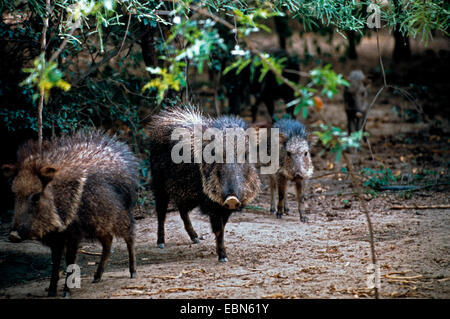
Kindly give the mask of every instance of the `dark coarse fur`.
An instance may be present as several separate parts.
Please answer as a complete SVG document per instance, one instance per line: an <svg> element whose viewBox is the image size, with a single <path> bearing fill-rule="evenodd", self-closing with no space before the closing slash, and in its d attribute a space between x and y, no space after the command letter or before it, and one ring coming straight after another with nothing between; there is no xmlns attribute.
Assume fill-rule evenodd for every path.
<svg viewBox="0 0 450 319"><path fill-rule="evenodd" d="M295 137L295 136L301 138L305 139L307 138L307 134L306 127L301 123L295 120L291 119L280 119L280 120L275 123L274 123L273 127L275 128L279 128L280 132L281 133L288 139Z"/></svg>
<svg viewBox="0 0 450 319"><path fill-rule="evenodd" d="M303 124L293 119L281 119L272 126L279 129L282 142L280 144L280 168L276 173L270 176L271 204L271 212L275 213L276 194L276 190L278 190L277 218L281 218L282 215L288 211L286 200L286 188L288 180L293 181L295 185L299 212L301 221L305 222L307 219L305 215L304 203L305 181L313 175L313 166L310 153L310 138Z"/></svg>
<svg viewBox="0 0 450 319"><path fill-rule="evenodd" d="M295 97L294 92L291 87L284 83L279 83L274 72L268 72L261 83L260 86L255 89L255 85L252 89L256 97L256 101L252 106L252 119L254 123L256 121L257 109L262 102L266 105L270 117L273 118L274 113L275 103L278 100L283 100L286 104L292 101ZM283 77L294 83L298 83L300 79L300 64L298 58L290 55L285 50L277 50L271 54L278 59L285 59L283 63L284 65L284 69L282 73ZM286 108L287 113L293 115L294 107ZM256 77L254 81L258 81Z"/></svg>
<svg viewBox="0 0 450 319"><path fill-rule="evenodd" d="M200 207L202 212L209 215L213 233L215 234L217 253L220 261L226 261L227 257L223 240L224 228L231 213L243 207L255 197L259 190L259 178L253 165L246 163L215 163L208 164L203 161L199 163L173 163L171 156L171 149L177 141L172 141L169 137L175 128L183 127L192 132L196 124L204 131L208 128L216 128L223 132L227 128L239 128L243 130L247 127L245 122L235 117L224 116L217 119L213 119L203 116L198 110L178 107L173 109L164 111L160 114L153 117L150 127L150 155L152 178L152 187L155 198L158 221L158 244L160 248L164 248L164 225L168 204L170 200L177 206L187 232L193 242L198 242L199 239L191 224L188 213L196 207ZM239 203L239 207L229 207L227 200L233 195Z"/></svg>
<svg viewBox="0 0 450 319"><path fill-rule="evenodd" d="M369 92L368 85L368 81L366 77L362 71L358 70L353 70L349 75L348 79L350 83L350 86L345 88L344 93L345 106L345 110L347 115L348 127L348 133L350 134L355 131L364 130L363 123L369 108L368 97Z"/></svg>
<svg viewBox="0 0 450 319"><path fill-rule="evenodd" d="M226 88L228 101L229 101L230 113L238 115L240 113L241 107L244 103L249 104L250 102L249 95L253 95L256 99L255 103L251 105L252 119L255 123L258 109L261 103L265 104L272 119L274 113L275 101L282 99L286 104L295 98L293 90L286 84L278 82L274 73L270 71L265 75L262 81L259 80L261 73L258 69L252 73L250 65L242 69L238 74L233 70L225 74L221 80L222 84ZM278 59L284 59L284 69L290 71L283 71L283 77L287 78L290 82L298 83L300 79L300 66L298 58L290 55L285 50L277 50L270 53ZM292 107L287 109L287 112L292 114L294 108Z"/></svg>
<svg viewBox="0 0 450 319"><path fill-rule="evenodd" d="M21 146L18 152L18 164L14 167L3 167L4 173L14 176L12 187L15 197L15 208L12 231L16 239L36 238L50 247L52 252L53 270L48 295L55 296L59 272L59 268L63 250L66 249L66 265L74 264L79 244L82 239L98 239L103 247L102 257L94 278L95 283L100 280L111 248L113 236L125 238L129 252L131 277L135 277L134 238L134 222L132 210L136 200L136 182L138 178L137 166L138 161L126 144L99 131L80 131L75 134L53 139L43 143L42 153L38 151L37 143L32 141ZM64 290L65 295L70 294L66 283Z"/></svg>

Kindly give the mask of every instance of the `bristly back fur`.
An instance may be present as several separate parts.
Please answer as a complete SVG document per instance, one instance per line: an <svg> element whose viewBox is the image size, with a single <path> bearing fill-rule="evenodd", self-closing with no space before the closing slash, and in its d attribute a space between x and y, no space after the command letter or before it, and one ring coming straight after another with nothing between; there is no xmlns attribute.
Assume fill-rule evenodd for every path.
<svg viewBox="0 0 450 319"><path fill-rule="evenodd" d="M167 138L170 138L170 135L173 129L181 127L193 130L195 125L200 125L202 129L209 128L216 128L220 129L231 128L241 128L246 129L247 125L243 120L235 116L224 116L214 119L204 115L201 112L197 107L191 106L187 106L181 107L179 106L161 111L159 115L154 115L148 126L151 139L157 141L163 141Z"/></svg>
<svg viewBox="0 0 450 319"><path fill-rule="evenodd" d="M211 121L210 117L203 116L198 108L191 106L187 106L181 107L179 106L163 110L158 114L153 116L148 126L149 129L150 139L154 141L163 143L169 141L173 129L180 127L190 130L194 130L194 126L198 125L205 127L209 125Z"/></svg>
<svg viewBox="0 0 450 319"><path fill-rule="evenodd" d="M42 153L39 152L37 142L35 141L30 141L21 146L18 151L18 161L22 168L26 167L38 169L46 165L50 165L58 170L58 174L72 174L81 173L84 175L91 172L95 173L99 173L103 171L115 171L122 176L130 181L135 181L138 177L138 160L126 144L118 140L116 136L111 136L100 130L81 130L73 135L68 135L48 140L43 141Z"/></svg>
<svg viewBox="0 0 450 319"><path fill-rule="evenodd" d="M289 139L295 136L303 138L307 138L307 132L305 126L301 123L295 120L291 119L282 119L278 121L272 126L275 128L279 128L280 132L284 134L285 135L287 139Z"/></svg>
<svg viewBox="0 0 450 319"><path fill-rule="evenodd" d="M240 118L234 115L229 115L227 116L222 116L212 121L211 126L212 127L219 129L232 128L241 128L245 130L247 127L247 123Z"/></svg>

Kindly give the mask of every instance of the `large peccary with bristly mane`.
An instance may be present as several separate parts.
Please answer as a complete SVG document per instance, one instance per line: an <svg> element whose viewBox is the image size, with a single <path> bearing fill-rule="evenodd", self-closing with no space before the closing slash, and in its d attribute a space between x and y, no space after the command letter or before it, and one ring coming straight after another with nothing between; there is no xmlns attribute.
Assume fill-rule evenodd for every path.
<svg viewBox="0 0 450 319"><path fill-rule="evenodd" d="M362 129L364 132L364 119L366 118L369 106L368 95L369 94L368 81L364 73L360 70L355 70L350 73L348 78L350 86L345 88L344 93L345 106L345 110L347 115L348 129L349 134Z"/></svg>
<svg viewBox="0 0 450 319"><path fill-rule="evenodd" d="M53 268L48 295L55 297L62 255L65 248L67 266L75 263L78 247L82 239L98 239L103 247L102 257L94 277L94 282L100 281L109 255L114 236L122 237L126 242L129 255L129 268L132 279L136 273L134 249L134 222L132 210L136 200L136 190L138 175L138 161L127 145L104 133L97 131L80 131L73 135L56 138L43 143L42 152L38 151L37 142L30 141L19 148L17 164L2 166L3 173L12 180L12 189L15 194L15 205L12 229L10 237L13 242L28 239L37 239L51 248ZM64 296L69 296L71 292L65 280Z"/></svg>
<svg viewBox="0 0 450 319"><path fill-rule="evenodd" d="M171 136L176 130L184 129L186 133L193 136L188 138L186 142L194 144L199 142L202 151L206 143L201 136L195 136L195 129L204 134L208 128L215 129L226 139L228 129L236 129L238 136L249 140L244 134L246 127L245 121L233 116L224 116L214 119L202 115L198 110L179 107L165 110L153 117L149 126L150 142L150 157L152 177L152 188L154 195L158 220L158 235L157 243L160 248L164 248L164 225L169 201L173 202L178 209L186 230L191 240L195 243L199 243L199 238L192 226L188 213L196 207L200 207L201 212L209 216L212 228L216 241L216 250L220 262L228 261L224 243L224 228L232 212L240 210L258 194L260 182L255 166L247 162L239 163L233 155L233 161L216 161L194 160L195 152L190 153L187 161L174 161L172 152L174 148L180 141L172 140ZM225 149L222 154L225 160L229 149Z"/></svg>
<svg viewBox="0 0 450 319"><path fill-rule="evenodd" d="M273 124L273 128L278 128L280 135L280 153L279 151L280 166L278 170L275 174L270 175L271 211L273 214L276 208L277 218L281 218L284 212L286 214L288 210L286 198L286 187L288 181L293 181L295 184L299 212L301 221L306 222L305 210L304 206L305 198L305 182L313 175L313 164L311 159L310 150L311 142L315 141L314 137L308 134L304 125L296 120L288 119L282 119ZM278 189L278 204L276 205L276 192Z"/></svg>

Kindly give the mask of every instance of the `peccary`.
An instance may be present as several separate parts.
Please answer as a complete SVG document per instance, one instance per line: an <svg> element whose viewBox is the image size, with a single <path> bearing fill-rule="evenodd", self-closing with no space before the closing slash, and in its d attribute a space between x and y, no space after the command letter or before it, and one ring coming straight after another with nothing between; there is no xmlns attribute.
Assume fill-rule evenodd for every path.
<svg viewBox="0 0 450 319"><path fill-rule="evenodd" d="M189 153L188 160L176 163L171 155L175 144L180 143L171 139L171 135L181 128L195 137L186 139L189 144L201 143L201 152L205 143L201 136L195 136L196 128L202 133L209 128L214 128L223 133L223 139L228 135L226 128L235 128L238 133L238 137L244 137L245 122L234 116L224 116L214 119L202 115L198 110L178 107L162 111L159 115L154 116L149 126L150 136L150 158L152 178L152 189L154 193L158 223L157 243L160 248L164 248L164 225L168 204L171 199L178 209L186 230L191 240L195 243L199 243L199 237L192 226L188 213L196 207L200 207L201 212L209 216L212 230L215 236L217 256L220 262L227 262L227 256L224 241L224 228L232 212L239 211L257 195L260 185L260 181L254 165L247 162L241 163L235 160L231 163L222 161L193 161L196 151ZM227 155L225 150L223 150L223 160ZM191 150L190 144L187 150Z"/></svg>
<svg viewBox="0 0 450 319"><path fill-rule="evenodd" d="M275 102L282 99L286 104L295 99L294 91L287 84L279 83L274 73L269 71L259 86L253 86L252 92L256 97L256 102L251 106L252 119L255 123L258 108L261 103L265 104L268 110L270 117L273 118L275 106ZM294 56L290 56L285 50L277 50L272 55L279 59L285 59L283 72L282 73L283 77L294 83L298 83L300 79L300 66L298 58ZM286 110L289 114L293 115L294 107L291 107ZM254 81L258 81L257 76Z"/></svg>
<svg viewBox="0 0 450 319"><path fill-rule="evenodd" d="M280 167L275 174L270 175L271 213L275 213L276 195L278 189L278 202L276 212L277 218L281 218L283 214L287 214L288 208L286 202L286 187L289 180L295 183L300 221L307 222L304 205L305 181L313 175L313 165L310 153L310 142L314 139L307 134L305 126L296 120L288 119L282 119L274 123L273 127L280 129L280 150L279 154L280 162Z"/></svg>
<svg viewBox="0 0 450 319"><path fill-rule="evenodd" d="M256 70L252 72L251 67L247 66L241 70L237 75L234 70L230 71L221 78L221 82L226 89L230 112L232 114L239 115L242 105L250 103L250 95L254 96L256 100L251 106L252 119L255 123L258 109L261 103L265 104L271 119L273 116L276 101L282 99L286 104L295 98L293 90L287 85L278 83L277 79L274 73L269 70L261 82L258 81L261 74L260 70ZM283 76L296 84L300 79L300 67L298 59L294 56L290 56L285 50L278 50L270 53L278 59L285 59L284 66ZM287 109L287 113L293 114L294 107Z"/></svg>
<svg viewBox="0 0 450 319"><path fill-rule="evenodd" d="M19 148L18 155L18 163L13 165L5 165L1 168L6 176L13 178L12 189L15 194L15 205L11 236L12 242L27 239L37 239L51 248L53 266L48 295L55 297L62 254L66 249L66 265L75 264L77 252L81 239L98 239L103 247L102 256L94 277L94 282L100 281L105 268L105 264L110 254L113 236L123 237L128 247L130 275L133 279L136 275L134 244L134 222L132 210L136 200L136 186L138 161L126 144L99 131L80 131L71 136L65 136L44 142L42 152L38 151L37 142L30 141ZM66 278L63 296L69 297L70 293Z"/></svg>
<svg viewBox="0 0 450 319"><path fill-rule="evenodd" d="M368 88L368 82L364 74L361 70L355 70L350 73L349 78L350 86L345 88L344 92L345 108L347 116L348 128L349 135L350 134L355 131L364 130L363 126L365 117L369 107L368 98L369 89Z"/></svg>

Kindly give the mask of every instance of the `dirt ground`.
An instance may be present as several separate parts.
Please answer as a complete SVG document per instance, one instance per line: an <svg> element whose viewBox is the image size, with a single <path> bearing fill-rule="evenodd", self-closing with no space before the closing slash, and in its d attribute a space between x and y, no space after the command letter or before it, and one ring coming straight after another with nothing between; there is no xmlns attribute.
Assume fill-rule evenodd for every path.
<svg viewBox="0 0 450 319"><path fill-rule="evenodd" d="M100 244L86 242L82 244L77 263L81 268L81 288L71 290L74 298L371 298L374 292L367 287L370 280L370 252L366 220L360 209L361 205L346 174L321 175L339 171L343 163L335 163L334 156L323 152L320 145L313 147L314 177L308 184L308 223L300 223L293 187L288 190L289 215L279 220L269 213L269 193L267 177L263 177L263 190L249 208L232 215L226 227L225 240L229 262L219 264L215 251L215 243L207 217L194 210L190 215L194 227L203 240L198 244L191 243L177 212L168 213L166 225L166 246L163 250L156 247L156 234L157 222L153 206L137 213L137 243L136 247L138 278L129 279L126 245L122 240L115 240L112 254L102 281L95 284L91 283L101 250ZM426 121L415 121L393 111L394 106L414 110L415 106L390 90L380 97L370 113L367 126L370 144L365 144L360 152L349 154L357 168L379 168L381 163L390 168L403 185L424 185L425 181L435 185L410 192L379 191L364 194L374 226L376 251L380 273L380 298L450 298L450 209L390 209L400 205L436 206L450 204L448 177L450 130L447 111L433 112ZM45 298L51 269L50 250L37 242L29 241L18 244L8 242L7 237L11 215L2 216L0 232L0 298ZM358 48L359 62L336 63L336 70L345 74L359 64L362 69L372 75L377 74L377 57L374 53L375 39L365 39ZM324 116L335 125L346 128L342 94L332 102L325 102ZM383 54L389 55L392 48L392 38L384 36L383 41ZM426 48L413 42L413 53L424 55ZM430 47L437 52L449 44L438 39L436 47ZM293 48L300 51L301 42L294 39ZM311 126L316 120L312 114L307 123ZM380 82L379 78L373 82L375 89ZM57 295L62 293L63 279ZM416 179L421 174L423 180Z"/></svg>

